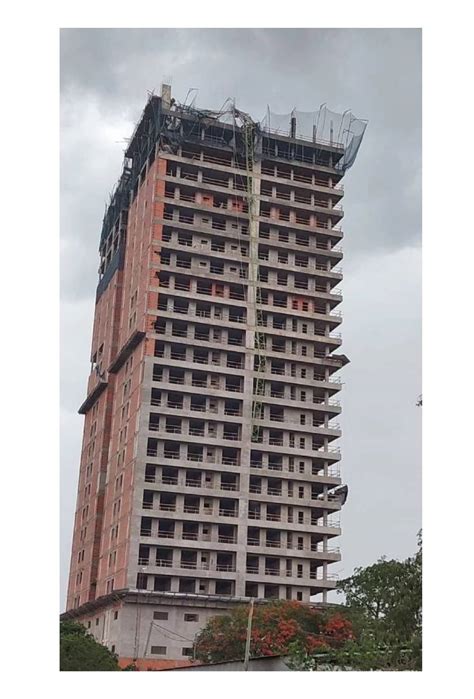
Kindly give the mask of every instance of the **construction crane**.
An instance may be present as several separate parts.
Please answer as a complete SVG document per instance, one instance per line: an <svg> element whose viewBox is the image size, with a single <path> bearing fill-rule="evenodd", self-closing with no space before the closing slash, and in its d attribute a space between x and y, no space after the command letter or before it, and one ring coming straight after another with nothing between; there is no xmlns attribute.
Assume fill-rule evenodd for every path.
<svg viewBox="0 0 474 699"><path fill-rule="evenodd" d="M244 145L246 180L246 193L245 197L248 205L249 229L249 297L248 301L253 304L255 313L255 334L253 351L254 357L254 364L253 368L257 375L254 381L253 393L257 400L252 399L251 429L252 439L257 439L260 430L256 424L256 420L261 419L263 406L258 397L264 395L266 382L260 374L266 371L266 337L261 328L264 327L262 310L257 309L259 273L258 243L257 202L255 195L254 179L255 151L255 124L248 114L238 111L238 115L242 122L242 133Z"/></svg>

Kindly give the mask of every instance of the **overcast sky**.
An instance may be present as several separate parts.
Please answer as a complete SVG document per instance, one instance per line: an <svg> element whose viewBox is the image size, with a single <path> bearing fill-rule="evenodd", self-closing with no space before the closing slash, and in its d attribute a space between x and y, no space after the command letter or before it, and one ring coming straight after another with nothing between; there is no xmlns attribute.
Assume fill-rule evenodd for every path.
<svg viewBox="0 0 474 699"><path fill-rule="evenodd" d="M349 575L356 566L368 565L382 555L403 559L416 549L416 534L421 525L421 409L414 406L421 389L421 31L410 29L257 29L253 30L119 29L73 29L61 31L61 555L61 589L63 605L66 591L82 435L83 419L76 411L85 398L97 277L99 236L105 203L120 173L125 139L131 134L151 89L159 92L160 82L171 78L173 96L183 102L190 87L199 89L196 106L218 110L228 97L235 97L237 106L260 120L269 104L273 112L312 111L325 102L330 109L342 112L347 109L369 122L355 165L345 176L344 218L343 349L352 362L342 371L342 475L349 488L349 498L342 511L341 563L331 567L341 576Z"/></svg>

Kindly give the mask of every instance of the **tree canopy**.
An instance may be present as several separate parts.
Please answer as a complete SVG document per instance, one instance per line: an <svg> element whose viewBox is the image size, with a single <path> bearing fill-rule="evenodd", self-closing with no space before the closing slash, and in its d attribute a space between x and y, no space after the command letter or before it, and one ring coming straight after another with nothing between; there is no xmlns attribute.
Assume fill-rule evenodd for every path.
<svg viewBox="0 0 474 699"><path fill-rule="evenodd" d="M116 671L120 669L117 661L117 657L104 646L99 643L88 633L84 626L78 623L70 621L60 622L60 671Z"/></svg>
<svg viewBox="0 0 474 699"><path fill-rule="evenodd" d="M320 665L356 670L421 670L422 658L422 544L420 531L417 554L403 561L387 560L384 556L371 566L356 569L353 575L339 582L338 591L345 594L345 603L341 608L341 614L352 623L353 637L342 646L318 655L297 649L291 656L290 663L294 669L320 669Z"/></svg>
<svg viewBox="0 0 474 699"><path fill-rule="evenodd" d="M259 657L267 655L286 654L292 646L296 645L308 652L333 647L338 647L353 636L351 623L340 614L316 609L295 601L278 601L255 606L252 625L250 652L250 657ZM209 663L244 658L249 608L245 605L237 607L228 614L212 617L196 638L194 646L196 659Z"/></svg>

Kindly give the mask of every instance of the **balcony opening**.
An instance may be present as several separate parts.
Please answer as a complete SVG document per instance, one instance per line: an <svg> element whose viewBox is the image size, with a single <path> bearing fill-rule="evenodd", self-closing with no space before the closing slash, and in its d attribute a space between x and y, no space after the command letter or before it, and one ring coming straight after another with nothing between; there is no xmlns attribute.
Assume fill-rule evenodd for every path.
<svg viewBox="0 0 474 699"><path fill-rule="evenodd" d="M174 302L173 309L174 313L187 314L188 314L188 310L189 306L188 302L180 299L175 299Z"/></svg>
<svg viewBox="0 0 474 699"><path fill-rule="evenodd" d="M240 439L240 426L231 424L224 424L223 435L223 439L237 441Z"/></svg>
<svg viewBox="0 0 474 699"><path fill-rule="evenodd" d="M156 466L155 466L151 464L146 464L145 471L145 482L152 483L156 482Z"/></svg>
<svg viewBox="0 0 474 699"><path fill-rule="evenodd" d="M163 379L163 368L158 365L153 365L153 369L152 380L155 381L162 381Z"/></svg>
<svg viewBox="0 0 474 699"><path fill-rule="evenodd" d="M176 495L171 493L160 493L160 510L165 511L176 511Z"/></svg>
<svg viewBox="0 0 474 699"><path fill-rule="evenodd" d="M180 459L180 444L174 442L164 441L164 459Z"/></svg>
<svg viewBox="0 0 474 699"><path fill-rule="evenodd" d="M161 483L169 485L177 485L178 481L178 469L171 467L162 467L162 474Z"/></svg>
<svg viewBox="0 0 474 699"><path fill-rule="evenodd" d="M161 287L165 288L169 288L170 284L170 281L172 277L169 272L163 271L165 270L159 270L161 271L157 272L158 284Z"/></svg>
<svg viewBox="0 0 474 699"><path fill-rule="evenodd" d="M285 364L284 360L280 360L272 359L271 362L271 373L274 374L284 375L285 373Z"/></svg>
<svg viewBox="0 0 474 699"><path fill-rule="evenodd" d="M187 337L187 331L188 327L187 323L180 321L173 321L171 328L171 334L175 337Z"/></svg>
<svg viewBox="0 0 474 699"><path fill-rule="evenodd" d="M279 587L280 586L276 585L265 584L264 587L264 598L267 599L278 599L279 597Z"/></svg>
<svg viewBox="0 0 474 699"><path fill-rule="evenodd" d="M279 307L286 308L287 306L287 298L288 298L286 294L274 292L273 295L273 304L275 307Z"/></svg>
<svg viewBox="0 0 474 699"><path fill-rule="evenodd" d="M173 367L169 369L169 383L174 384L179 384L183 385L185 382L185 370Z"/></svg>
<svg viewBox="0 0 474 699"><path fill-rule="evenodd" d="M141 524L140 535L143 536L151 536L152 528L152 519L149 517L142 517L141 520Z"/></svg>
<svg viewBox="0 0 474 699"><path fill-rule="evenodd" d="M164 357L165 347L165 343L155 340L155 344L154 355L156 357L162 358Z"/></svg>
<svg viewBox="0 0 474 699"><path fill-rule="evenodd" d="M269 478L267 484L267 495L282 496L282 481L279 479Z"/></svg>
<svg viewBox="0 0 474 699"><path fill-rule="evenodd" d="M259 477L254 476L250 476L249 487L249 492L252 493L256 493L258 494L262 492L262 479Z"/></svg>
<svg viewBox="0 0 474 699"><path fill-rule="evenodd" d="M258 583L251 582L247 582L245 588L245 596L248 597L258 597Z"/></svg>
<svg viewBox="0 0 474 699"><path fill-rule="evenodd" d="M158 536L165 538L174 538L175 525L174 521L170 520L166 520L160 519L158 523Z"/></svg>
<svg viewBox="0 0 474 699"><path fill-rule="evenodd" d="M249 519L260 519L261 517L261 510L260 503L255 501L249 501L248 508L248 515Z"/></svg>
<svg viewBox="0 0 474 699"><path fill-rule="evenodd" d="M250 466L254 468L262 468L263 466L263 456L261 452L256 451L252 450L250 456Z"/></svg>
<svg viewBox="0 0 474 699"><path fill-rule="evenodd" d="M268 503L267 506L266 519L269 521L280 521L281 519L281 506Z"/></svg>
<svg viewBox="0 0 474 699"><path fill-rule="evenodd" d="M239 284L229 284L229 298L237 300L245 300L245 287Z"/></svg>
<svg viewBox="0 0 474 699"><path fill-rule="evenodd" d="M183 522L182 527L182 540L188 540L197 541L199 534L199 524L192 522Z"/></svg>
<svg viewBox="0 0 474 699"><path fill-rule="evenodd" d="M218 543L226 543L235 544L237 541L237 528L235 525L219 524L218 527Z"/></svg>
<svg viewBox="0 0 474 699"><path fill-rule="evenodd" d="M201 487L202 481L202 472L198 470L186 470L186 487Z"/></svg>
<svg viewBox="0 0 474 699"><path fill-rule="evenodd" d="M269 454L268 459L268 470L282 471L283 465L283 457L280 455Z"/></svg>
<svg viewBox="0 0 474 699"><path fill-rule="evenodd" d="M163 592L171 591L171 577L156 575L154 578L154 591L158 591Z"/></svg>
<svg viewBox="0 0 474 699"><path fill-rule="evenodd" d="M270 384L270 395L271 397L280 398L284 398L284 384L280 383L272 382Z"/></svg>
<svg viewBox="0 0 474 699"><path fill-rule="evenodd" d="M170 347L170 358L174 360L181 361L186 361L186 347L182 345L172 344Z"/></svg>
<svg viewBox="0 0 474 699"><path fill-rule="evenodd" d="M230 448L222 448L222 464L227 465L239 466L239 460L240 452L238 449Z"/></svg>
<svg viewBox="0 0 474 699"><path fill-rule="evenodd" d="M226 357L226 366L230 368L236 368L240 369L244 368L244 359L243 355L229 352Z"/></svg>
<svg viewBox="0 0 474 699"><path fill-rule="evenodd" d="M270 429L269 432L269 444L272 445L279 446L283 446L283 431L281 430L276 430Z"/></svg>
<svg viewBox="0 0 474 699"><path fill-rule="evenodd" d="M193 445L189 444L187 450L187 461L203 462L203 447L198 445Z"/></svg>
<svg viewBox="0 0 474 699"><path fill-rule="evenodd" d="M234 330L228 330L228 345L243 346L244 344L244 333L240 331Z"/></svg>
<svg viewBox="0 0 474 699"><path fill-rule="evenodd" d="M242 379L239 377L225 377L225 390L233 392L242 392Z"/></svg>
<svg viewBox="0 0 474 699"><path fill-rule="evenodd" d="M191 496L187 495L184 499L184 512L186 513L195 514L199 513L200 509L200 496Z"/></svg>
<svg viewBox="0 0 474 699"><path fill-rule="evenodd" d="M260 544L260 529L256 527L248 527L247 534L247 544L250 545L255 546L259 546Z"/></svg>
<svg viewBox="0 0 474 699"><path fill-rule="evenodd" d="M191 379L191 385L195 387L203 388L207 387L207 374L203 372L192 372Z"/></svg>
<svg viewBox="0 0 474 699"><path fill-rule="evenodd" d="M181 555L180 568L191 569L197 569L197 551L192 551L182 550Z"/></svg>
<svg viewBox="0 0 474 699"><path fill-rule="evenodd" d="M162 405L161 404L161 393L158 389L152 388L151 393L151 405L156 406Z"/></svg>
<svg viewBox="0 0 474 699"><path fill-rule="evenodd" d="M189 435L194 436L204 436L205 432L205 421L201 420L189 419Z"/></svg>
<svg viewBox="0 0 474 699"><path fill-rule="evenodd" d="M230 474L222 473L221 476L221 483L220 485L222 490L237 491L238 489L238 476L235 474Z"/></svg>
<svg viewBox="0 0 474 699"><path fill-rule="evenodd" d="M233 595L233 588L234 584L233 581L216 580L215 585L215 591L216 595L227 595L225 596Z"/></svg>
<svg viewBox="0 0 474 699"><path fill-rule="evenodd" d="M246 572L252 574L258 574L259 570L259 556L247 555L246 564Z"/></svg>
<svg viewBox="0 0 474 699"><path fill-rule="evenodd" d="M195 412L205 412L206 408L206 398L201 396L191 396L190 409Z"/></svg>
<svg viewBox="0 0 474 699"><path fill-rule="evenodd" d="M284 408L278 407L272 405L271 407L270 405L270 421L284 422Z"/></svg>
<svg viewBox="0 0 474 699"><path fill-rule="evenodd" d="M145 509L153 509L154 497L154 491L146 490L144 490L142 502L142 508Z"/></svg>
<svg viewBox="0 0 474 699"><path fill-rule="evenodd" d="M192 234L187 232L179 232L178 235L178 241L179 245L190 247L192 246L193 238Z"/></svg>
<svg viewBox="0 0 474 699"><path fill-rule="evenodd" d="M181 419L176 417L166 417L165 426L165 431L168 433L181 434L182 430L181 423Z"/></svg>
<svg viewBox="0 0 474 699"><path fill-rule="evenodd" d="M138 573L137 576L137 580L136 585L137 589L142 590L146 590L147 588L148 577L147 575L142 573Z"/></svg>
<svg viewBox="0 0 474 699"><path fill-rule="evenodd" d="M175 409L183 410L183 395L179 393L169 392L167 398L167 407Z"/></svg>
<svg viewBox="0 0 474 699"><path fill-rule="evenodd" d="M156 439L149 438L147 441L147 455L153 457L157 456L158 444L158 440Z"/></svg>
<svg viewBox="0 0 474 699"><path fill-rule="evenodd" d="M179 581L179 593L187 593L194 594L196 590L196 579L182 578Z"/></svg>
<svg viewBox="0 0 474 699"><path fill-rule="evenodd" d="M238 516L238 501L233 499L227 498L223 498L219 500L219 516L234 517Z"/></svg>
<svg viewBox="0 0 474 699"><path fill-rule="evenodd" d="M241 402L234 400L226 400L224 403L224 414L226 415L241 416Z"/></svg>
<svg viewBox="0 0 474 699"><path fill-rule="evenodd" d="M227 572L234 572L235 570L234 554L228 553L217 553L216 562L216 571Z"/></svg>
<svg viewBox="0 0 474 699"><path fill-rule="evenodd" d="M284 353L286 352L286 343L285 339L281 338L273 338L272 341L271 347L271 351L275 352Z"/></svg>
<svg viewBox="0 0 474 699"><path fill-rule="evenodd" d="M277 548L281 548L281 532L271 530L267 530L266 534L266 538L265 545L268 547Z"/></svg>
<svg viewBox="0 0 474 699"><path fill-rule="evenodd" d="M172 567L173 563L173 549L165 548L156 548L156 566L163 567Z"/></svg>
<svg viewBox="0 0 474 699"><path fill-rule="evenodd" d="M149 565L150 551L150 546L140 545L139 548L138 561L138 565Z"/></svg>

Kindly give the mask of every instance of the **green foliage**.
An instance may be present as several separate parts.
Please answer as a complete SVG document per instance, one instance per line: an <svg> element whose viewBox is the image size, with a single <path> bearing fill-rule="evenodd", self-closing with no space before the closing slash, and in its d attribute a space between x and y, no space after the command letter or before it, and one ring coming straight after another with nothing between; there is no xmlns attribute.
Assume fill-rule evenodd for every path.
<svg viewBox="0 0 474 699"><path fill-rule="evenodd" d="M418 550L416 554L402 562L383 558L371 566L356 569L353 575L339 583L339 591L346 593L346 603L341 609L342 616L351 622L354 637L345 643L318 653L310 652L296 643L290 649L289 666L296 670L381 670L385 671L422 670L422 544L420 531L418 538Z"/></svg>
<svg viewBox="0 0 474 699"><path fill-rule="evenodd" d="M352 576L339 582L338 591L346 593L346 606L359 614L359 622L379 641L401 644L409 642L413 637L421 634L422 608L422 546L420 533L418 542L419 546L417 554L403 561L381 559L376 563L365 568L357 568Z"/></svg>
<svg viewBox="0 0 474 699"><path fill-rule="evenodd" d="M255 605L252 627L250 653L251 657L288 653L290 646L297 646L307 653L316 649L336 647L352 637L352 625L338 613L317 610L295 601L276 601L260 605ZM212 617L195 639L195 657L203 662L216 662L244 658L249 606L243 606L234 609L227 615Z"/></svg>
<svg viewBox="0 0 474 699"><path fill-rule="evenodd" d="M117 657L104 646L100 644L88 633L83 625L69 621L64 621L60 623L60 671L115 671L119 670Z"/></svg>
<svg viewBox="0 0 474 699"><path fill-rule="evenodd" d="M403 645L398 644L384 645L376 642L374 638L367 636L361 639L350 640L341 647L314 654L305 652L300 648L292 648L287 663L291 670L332 671L398 671L421 670L421 644L414 641Z"/></svg>

